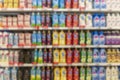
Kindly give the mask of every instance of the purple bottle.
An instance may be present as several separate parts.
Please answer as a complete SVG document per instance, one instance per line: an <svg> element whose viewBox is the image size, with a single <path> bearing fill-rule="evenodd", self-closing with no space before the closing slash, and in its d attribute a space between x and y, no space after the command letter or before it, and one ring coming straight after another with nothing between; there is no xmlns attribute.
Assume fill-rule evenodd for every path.
<svg viewBox="0 0 120 80"><path fill-rule="evenodd" d="M119 31L116 31L116 45L119 45L120 43L120 42L119 39L120 41L119 37L119 33L120 35Z"/></svg>
<svg viewBox="0 0 120 80"><path fill-rule="evenodd" d="M106 34L106 45L111 45L111 40L112 42L111 38L112 38L110 31L107 31Z"/></svg>
<svg viewBox="0 0 120 80"><path fill-rule="evenodd" d="M46 45L46 34L44 30L42 33L42 45Z"/></svg>
<svg viewBox="0 0 120 80"><path fill-rule="evenodd" d="M44 63L47 63L48 62L47 58L48 59L47 51L48 50L44 49L43 56Z"/></svg>
<svg viewBox="0 0 120 80"><path fill-rule="evenodd" d="M47 45L51 45L51 35L50 31L48 31L47 36Z"/></svg>
<svg viewBox="0 0 120 80"><path fill-rule="evenodd" d="M116 44L116 32L114 31L112 31L112 35L111 39L112 37L111 41L112 40L111 44L114 45Z"/></svg>
<svg viewBox="0 0 120 80"><path fill-rule="evenodd" d="M48 63L52 63L52 49L49 49L48 54Z"/></svg>
<svg viewBox="0 0 120 80"><path fill-rule="evenodd" d="M42 0L42 8L45 8L47 3L47 0Z"/></svg>

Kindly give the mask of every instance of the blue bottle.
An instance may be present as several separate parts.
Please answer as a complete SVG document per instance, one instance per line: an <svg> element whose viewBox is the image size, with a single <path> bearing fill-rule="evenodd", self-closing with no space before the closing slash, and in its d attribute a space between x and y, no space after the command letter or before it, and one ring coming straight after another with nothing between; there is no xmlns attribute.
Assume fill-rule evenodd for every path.
<svg viewBox="0 0 120 80"><path fill-rule="evenodd" d="M37 0L37 6L38 8L42 8L42 0Z"/></svg>
<svg viewBox="0 0 120 80"><path fill-rule="evenodd" d="M38 53L37 49L35 49L34 54L34 63L38 63Z"/></svg>
<svg viewBox="0 0 120 80"><path fill-rule="evenodd" d="M106 80L106 71L105 67L99 67L99 79L97 80Z"/></svg>
<svg viewBox="0 0 120 80"><path fill-rule="evenodd" d="M105 45L105 37L103 31L100 31L99 40L99 45Z"/></svg>
<svg viewBox="0 0 120 80"><path fill-rule="evenodd" d="M43 54L42 49L39 49L38 54L38 63L43 63Z"/></svg>
<svg viewBox="0 0 120 80"><path fill-rule="evenodd" d="M59 22L58 24L59 19L57 18L59 18L57 13L53 13L52 20L52 26L54 27L58 27L58 26Z"/></svg>
<svg viewBox="0 0 120 80"><path fill-rule="evenodd" d="M18 46L18 33L15 33L14 36L14 46Z"/></svg>
<svg viewBox="0 0 120 80"><path fill-rule="evenodd" d="M98 14L96 13L94 14L93 15L93 27L99 27L100 25L100 18Z"/></svg>
<svg viewBox="0 0 120 80"><path fill-rule="evenodd" d="M105 14L103 13L101 14L100 15L100 27L106 27L106 21Z"/></svg>
<svg viewBox="0 0 120 80"><path fill-rule="evenodd" d="M93 5L94 9L100 9L100 0L94 0L93 3Z"/></svg>
<svg viewBox="0 0 120 80"><path fill-rule="evenodd" d="M59 16L59 26L61 27L65 27L65 18L66 18L64 13L61 13Z"/></svg>
<svg viewBox="0 0 120 80"><path fill-rule="evenodd" d="M99 32L95 31L93 33L93 45L99 45L99 38L98 33Z"/></svg>
<svg viewBox="0 0 120 80"><path fill-rule="evenodd" d="M37 8L37 0L32 0L32 6L33 8Z"/></svg>
<svg viewBox="0 0 120 80"><path fill-rule="evenodd" d="M96 49L93 49L93 63L98 63L99 61L99 53L98 49L94 48Z"/></svg>
<svg viewBox="0 0 120 80"><path fill-rule="evenodd" d="M37 45L41 45L42 43L42 35L40 31L38 31L37 35L37 39L36 42L37 40Z"/></svg>
<svg viewBox="0 0 120 80"><path fill-rule="evenodd" d="M92 80L99 80L99 77L98 72L98 70L99 72L98 67L94 66L96 67L92 67Z"/></svg>
<svg viewBox="0 0 120 80"><path fill-rule="evenodd" d="M107 0L100 0L100 9L106 9L107 8L106 1Z"/></svg>
<svg viewBox="0 0 120 80"><path fill-rule="evenodd" d="M59 7L58 3L59 5L59 0L52 0L52 4L53 2L52 7L54 8L58 8Z"/></svg>
<svg viewBox="0 0 120 80"><path fill-rule="evenodd" d="M36 45L37 41L37 35L36 31L33 31L32 36L32 44L35 45Z"/></svg>
<svg viewBox="0 0 120 80"><path fill-rule="evenodd" d="M65 8L65 0L59 0L59 8L63 8L61 9Z"/></svg>
<svg viewBox="0 0 120 80"><path fill-rule="evenodd" d="M36 16L36 25L37 27L41 27L41 17L40 13L37 13Z"/></svg>
<svg viewBox="0 0 120 80"><path fill-rule="evenodd" d="M102 63L106 63L107 58L106 51L105 49L100 49L100 53L99 54L100 60L98 60Z"/></svg>
<svg viewBox="0 0 120 80"><path fill-rule="evenodd" d="M31 21L31 26L34 27L36 26L36 17L35 13L32 13L31 15L31 19L30 23Z"/></svg>

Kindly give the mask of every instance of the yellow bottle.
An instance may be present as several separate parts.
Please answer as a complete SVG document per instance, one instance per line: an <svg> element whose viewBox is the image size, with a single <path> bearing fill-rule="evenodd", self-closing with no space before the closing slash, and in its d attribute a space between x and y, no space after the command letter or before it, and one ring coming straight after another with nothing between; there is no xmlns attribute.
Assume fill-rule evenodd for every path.
<svg viewBox="0 0 120 80"><path fill-rule="evenodd" d="M57 66L54 70L54 80L60 80L60 70Z"/></svg>
<svg viewBox="0 0 120 80"><path fill-rule="evenodd" d="M53 45L58 45L58 41L59 43L58 38L58 32L56 31L54 31L52 36L53 38Z"/></svg>
<svg viewBox="0 0 120 80"><path fill-rule="evenodd" d="M110 63L111 63L112 60L111 55L111 49L107 49L107 62Z"/></svg>
<svg viewBox="0 0 120 80"><path fill-rule="evenodd" d="M67 80L67 77L66 79L67 75L67 72L65 67L62 67L61 70L61 80Z"/></svg>
<svg viewBox="0 0 120 80"><path fill-rule="evenodd" d="M53 53L53 62L55 63L59 63L60 61L60 57L59 50L57 49L55 49Z"/></svg>
<svg viewBox="0 0 120 80"><path fill-rule="evenodd" d="M63 48L60 52L60 63L66 63L66 52Z"/></svg>
<svg viewBox="0 0 120 80"><path fill-rule="evenodd" d="M119 57L120 52L118 48L116 51L116 62L120 62Z"/></svg>
<svg viewBox="0 0 120 80"><path fill-rule="evenodd" d="M59 34L59 45L65 45L65 34L62 30Z"/></svg>
<svg viewBox="0 0 120 80"><path fill-rule="evenodd" d="M112 62L116 62L116 50L114 49L112 49Z"/></svg>

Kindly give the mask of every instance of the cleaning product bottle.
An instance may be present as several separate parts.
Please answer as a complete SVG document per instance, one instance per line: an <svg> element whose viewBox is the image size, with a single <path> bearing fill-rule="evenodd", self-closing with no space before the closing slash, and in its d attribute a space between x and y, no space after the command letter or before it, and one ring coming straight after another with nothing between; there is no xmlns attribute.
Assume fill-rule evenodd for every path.
<svg viewBox="0 0 120 80"><path fill-rule="evenodd" d="M73 23L72 21L73 25L72 23L73 27L78 27L79 25L79 18L78 14L74 13L72 17L73 19ZM74 0L73 0L74 2L76 1Z"/></svg>
<svg viewBox="0 0 120 80"><path fill-rule="evenodd" d="M91 45L92 43L92 35L90 31L88 30L86 34L86 45Z"/></svg>
<svg viewBox="0 0 120 80"><path fill-rule="evenodd" d="M69 29L68 32L66 34L66 45L72 45L72 34Z"/></svg>
<svg viewBox="0 0 120 80"><path fill-rule="evenodd" d="M100 55L99 53L100 57L100 62L105 63L106 63L107 58L106 51L105 49L100 49Z"/></svg>
<svg viewBox="0 0 120 80"><path fill-rule="evenodd" d="M80 33L80 45L85 45L85 34L82 30Z"/></svg>
<svg viewBox="0 0 120 80"><path fill-rule="evenodd" d="M59 45L65 45L65 34L62 30L59 34Z"/></svg>
<svg viewBox="0 0 120 80"><path fill-rule="evenodd" d="M36 72L36 80L41 80L41 71L39 67L37 67Z"/></svg>
<svg viewBox="0 0 120 80"><path fill-rule="evenodd" d="M14 56L13 51L9 51L9 65L13 65L14 61ZM2 53L0 51L0 56L2 60ZM0 61L2 62L1 59Z"/></svg>
<svg viewBox="0 0 120 80"><path fill-rule="evenodd" d="M12 67L11 74L11 80L17 80L17 71L15 67L13 69Z"/></svg>
<svg viewBox="0 0 120 80"><path fill-rule="evenodd" d="M42 43L42 35L40 31L38 31L37 36L37 41L36 39L37 45L41 45Z"/></svg>
<svg viewBox="0 0 120 80"><path fill-rule="evenodd" d="M32 0L32 6L33 8L37 8L37 0Z"/></svg>
<svg viewBox="0 0 120 80"><path fill-rule="evenodd" d="M59 0L59 8L64 9L65 7L65 0Z"/></svg>
<svg viewBox="0 0 120 80"><path fill-rule="evenodd" d="M106 0L100 0L100 9L106 9L107 7L107 5Z"/></svg>
<svg viewBox="0 0 120 80"><path fill-rule="evenodd" d="M58 3L59 5L59 0L52 0L53 2L53 6L51 7L56 8L60 7L59 6Z"/></svg>
<svg viewBox="0 0 120 80"><path fill-rule="evenodd" d="M36 38L37 40L37 36L35 35L37 35L36 31L33 31L32 36L32 45L36 45L37 41Z"/></svg>
<svg viewBox="0 0 120 80"><path fill-rule="evenodd" d="M92 27L93 25L92 24L92 19L93 21L92 16L92 14L88 13L86 15L86 27ZM85 0L88 1L93 1L91 0Z"/></svg>
<svg viewBox="0 0 120 80"><path fill-rule="evenodd" d="M13 37L14 42L13 40L13 42L14 46L18 46L18 33L15 33Z"/></svg>
<svg viewBox="0 0 120 80"><path fill-rule="evenodd" d="M74 63L78 63L80 60L80 54L77 48L76 48L73 53L73 61Z"/></svg>
<svg viewBox="0 0 120 80"><path fill-rule="evenodd" d="M43 54L42 49L39 49L38 54L38 62L39 64L43 63Z"/></svg>
<svg viewBox="0 0 120 80"><path fill-rule="evenodd" d="M18 70L17 68L17 80L23 80L23 72L22 74L23 70L24 69L19 68Z"/></svg>
<svg viewBox="0 0 120 80"><path fill-rule="evenodd" d="M4 69L0 68L0 80L4 80Z"/></svg>
<svg viewBox="0 0 120 80"><path fill-rule="evenodd" d="M47 45L51 45L51 32L49 30L47 33Z"/></svg>
<svg viewBox="0 0 120 80"><path fill-rule="evenodd" d="M61 70L61 80L67 80L67 72L65 67L62 67Z"/></svg>
<svg viewBox="0 0 120 80"><path fill-rule="evenodd" d="M100 25L100 18L98 14L96 13L94 14L93 15L93 27L99 27Z"/></svg>
<svg viewBox="0 0 120 80"><path fill-rule="evenodd" d="M85 77L86 73L85 68L81 67L80 70L80 80L85 80Z"/></svg>
<svg viewBox="0 0 120 80"><path fill-rule="evenodd" d="M103 31L100 31L99 40L100 38L99 45L105 45L105 37Z"/></svg>
<svg viewBox="0 0 120 80"><path fill-rule="evenodd" d="M72 8L77 9L78 8L79 0L72 0Z"/></svg>
<svg viewBox="0 0 120 80"><path fill-rule="evenodd" d="M73 69L69 66L67 69L67 80L73 80Z"/></svg>
<svg viewBox="0 0 120 80"><path fill-rule="evenodd" d="M65 19L66 17L64 13L60 13L59 18L59 26L61 27L65 27ZM61 1L63 0L59 0Z"/></svg>
<svg viewBox="0 0 120 80"><path fill-rule="evenodd" d="M92 71L90 67L87 67L86 70L86 80L92 80Z"/></svg>
<svg viewBox="0 0 120 80"><path fill-rule="evenodd" d="M86 63L86 59L87 55L86 56L86 51L87 50L83 49L81 51L81 63Z"/></svg>
<svg viewBox="0 0 120 80"><path fill-rule="evenodd" d="M66 53L67 57L66 55L66 60L68 64L72 63L73 53L71 49L70 48L66 50L68 51L66 52L67 54Z"/></svg>
<svg viewBox="0 0 120 80"><path fill-rule="evenodd" d="M32 80L30 79L32 75L31 76L30 69L24 69L24 75L23 80Z"/></svg>
<svg viewBox="0 0 120 80"><path fill-rule="evenodd" d="M99 53L98 49L94 48L96 49L93 49L93 63L95 63L99 62Z"/></svg>
<svg viewBox="0 0 120 80"><path fill-rule="evenodd" d="M88 10L92 9L92 6L93 0L86 0L85 5L86 3L86 10Z"/></svg>
<svg viewBox="0 0 120 80"><path fill-rule="evenodd" d="M71 0L66 0L65 5L65 7L70 9L71 7Z"/></svg>
<svg viewBox="0 0 120 80"><path fill-rule="evenodd" d="M37 8L42 8L42 0L37 0Z"/></svg>
<svg viewBox="0 0 120 80"><path fill-rule="evenodd" d="M51 63L52 63L53 56L52 55L52 49L49 49L48 52L48 62Z"/></svg>
<svg viewBox="0 0 120 80"><path fill-rule="evenodd" d="M94 9L98 9L99 11L100 7L100 0L94 0L93 3L93 5Z"/></svg>
<svg viewBox="0 0 120 80"><path fill-rule="evenodd" d="M85 8L85 0L79 0L79 6L80 10L84 10Z"/></svg>
<svg viewBox="0 0 120 80"><path fill-rule="evenodd" d="M66 27L71 28L72 28L72 16L69 12L66 16Z"/></svg>
<svg viewBox="0 0 120 80"><path fill-rule="evenodd" d="M45 27L46 21L45 17L46 19L45 13L42 13L41 16L41 23L42 27Z"/></svg>
<svg viewBox="0 0 120 80"><path fill-rule="evenodd" d="M45 75L45 67L42 67L42 71L41 69L42 73L41 71L41 77L42 79L40 80L45 80L46 76Z"/></svg>
<svg viewBox="0 0 120 80"><path fill-rule="evenodd" d="M38 53L37 49L35 49L34 54L34 62L35 64L38 63Z"/></svg>
<svg viewBox="0 0 120 80"><path fill-rule="evenodd" d="M79 77L79 71L78 67L74 67L73 70L73 80L79 80L80 75Z"/></svg>
<svg viewBox="0 0 120 80"><path fill-rule="evenodd" d="M9 38L8 42L8 46L13 46L13 43L14 39L13 41L14 34L13 33L9 33L8 40Z"/></svg>
<svg viewBox="0 0 120 80"><path fill-rule="evenodd" d="M60 70L57 66L54 70L54 80L61 80L60 77Z"/></svg>
<svg viewBox="0 0 120 80"><path fill-rule="evenodd" d="M53 36L52 34L53 39L53 43L52 41L53 45L58 45L59 44L58 41L59 41L58 38L59 40L58 36L58 32L57 31L53 31Z"/></svg>
<svg viewBox="0 0 120 80"><path fill-rule="evenodd" d="M106 80L106 72L105 67L99 67L99 80Z"/></svg>
<svg viewBox="0 0 120 80"><path fill-rule="evenodd" d="M53 16L52 16L52 27L58 27L58 25L59 23L58 22L59 21L59 18L58 18L59 17L57 13L53 13ZM55 1L55 0L54 0ZM56 1L57 1L57 0Z"/></svg>
<svg viewBox="0 0 120 80"><path fill-rule="evenodd" d="M66 63L66 52L63 48L60 52L60 63Z"/></svg>
<svg viewBox="0 0 120 80"><path fill-rule="evenodd" d="M50 13L47 13L46 16L46 25L47 29L49 27L51 27L51 22L52 24L51 19Z"/></svg>
<svg viewBox="0 0 120 80"><path fill-rule="evenodd" d="M60 56L58 48L57 50L56 48L53 52L53 63L59 63L60 61Z"/></svg>
<svg viewBox="0 0 120 80"><path fill-rule="evenodd" d="M32 13L31 16L31 26L34 27L36 26L36 17L35 13Z"/></svg>
<svg viewBox="0 0 120 80"><path fill-rule="evenodd" d="M113 49L112 50L111 56L112 54L111 58L112 56L112 61L113 63L116 62L116 51L117 50Z"/></svg>
<svg viewBox="0 0 120 80"><path fill-rule="evenodd" d="M105 14L101 14L100 17L100 27L106 27L106 21ZM103 1L104 1L105 0L103 0Z"/></svg>
<svg viewBox="0 0 120 80"><path fill-rule="evenodd" d="M92 67L92 80L99 80L99 79L98 70L99 72L98 67Z"/></svg>
<svg viewBox="0 0 120 80"><path fill-rule="evenodd" d="M47 8L51 8L52 4L52 0L47 0Z"/></svg>
<svg viewBox="0 0 120 80"><path fill-rule="evenodd" d="M42 8L46 8L47 2L47 0L42 0Z"/></svg>
<svg viewBox="0 0 120 80"><path fill-rule="evenodd" d="M99 45L99 38L98 33L99 32L95 31L93 33L93 45Z"/></svg>
<svg viewBox="0 0 120 80"><path fill-rule="evenodd" d="M50 67L47 67L46 72L46 80L51 80L51 72Z"/></svg>
<svg viewBox="0 0 120 80"><path fill-rule="evenodd" d="M93 53L91 49L88 49L86 53L87 53L87 63L92 63L92 60L93 56L92 58Z"/></svg>
<svg viewBox="0 0 120 80"><path fill-rule="evenodd" d="M48 56L47 49L44 49L43 54L43 62L46 63L47 63L48 59Z"/></svg>
<svg viewBox="0 0 120 80"><path fill-rule="evenodd" d="M86 23L85 23L85 14L82 13L79 15L79 27L84 28L86 26ZM82 1L82 0L79 0ZM84 0L83 1L84 1Z"/></svg>
<svg viewBox="0 0 120 80"><path fill-rule="evenodd" d="M112 75L111 77L111 71L110 67L106 67L106 80L111 80Z"/></svg>
<svg viewBox="0 0 120 80"><path fill-rule="evenodd" d="M45 38L47 38L46 33L44 30L42 33L42 45L46 45L46 43L47 39Z"/></svg>
<svg viewBox="0 0 120 80"><path fill-rule="evenodd" d="M36 25L37 27L41 27L41 18L40 13L37 13L36 16Z"/></svg>
<svg viewBox="0 0 120 80"><path fill-rule="evenodd" d="M111 63L112 58L111 57L111 49L107 49L107 62L110 63Z"/></svg>
<svg viewBox="0 0 120 80"><path fill-rule="evenodd" d="M5 68L4 71L4 80L10 80L10 70L7 68ZM2 79L1 78L1 80L2 80Z"/></svg>
<svg viewBox="0 0 120 80"><path fill-rule="evenodd" d="M78 32L75 30L73 33L73 45L78 45Z"/></svg>

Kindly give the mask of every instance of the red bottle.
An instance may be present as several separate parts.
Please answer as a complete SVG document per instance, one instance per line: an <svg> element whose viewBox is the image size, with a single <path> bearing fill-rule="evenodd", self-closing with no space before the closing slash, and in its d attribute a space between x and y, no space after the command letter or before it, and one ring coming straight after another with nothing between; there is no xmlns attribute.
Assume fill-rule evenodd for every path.
<svg viewBox="0 0 120 80"><path fill-rule="evenodd" d="M48 54L48 62L51 63L52 63L52 49L49 49Z"/></svg>
<svg viewBox="0 0 120 80"><path fill-rule="evenodd" d="M73 50L69 49L67 51L67 62L68 64L72 63L72 58L73 60L72 55L73 57L72 52L72 51Z"/></svg>
<svg viewBox="0 0 120 80"><path fill-rule="evenodd" d="M67 72L67 80L73 80L73 69L70 67L68 67Z"/></svg>
<svg viewBox="0 0 120 80"><path fill-rule="evenodd" d="M73 27L78 27L79 23L79 16L75 13L74 12L73 19Z"/></svg>
<svg viewBox="0 0 120 80"><path fill-rule="evenodd" d="M51 75L50 77L51 72L49 67L47 67L46 72L46 80L50 80L50 79Z"/></svg>
<svg viewBox="0 0 120 80"><path fill-rule="evenodd" d="M78 63L80 58L80 54L78 50L76 48L73 53L73 61L74 63Z"/></svg>
<svg viewBox="0 0 120 80"><path fill-rule="evenodd" d="M42 17L41 15L42 21L41 20L42 27L45 27L45 21L46 17L45 19L45 13L42 13Z"/></svg>
<svg viewBox="0 0 120 80"><path fill-rule="evenodd" d="M74 67L73 74L73 80L79 80L79 71L78 67Z"/></svg>
<svg viewBox="0 0 120 80"><path fill-rule="evenodd" d="M66 44L68 45L72 45L72 34L69 30L66 35Z"/></svg>
<svg viewBox="0 0 120 80"><path fill-rule="evenodd" d="M74 31L73 36L73 45L78 45L78 32L76 31Z"/></svg>
<svg viewBox="0 0 120 80"><path fill-rule="evenodd" d="M68 28L72 28L72 15L68 13L66 17L66 25Z"/></svg>
<svg viewBox="0 0 120 80"><path fill-rule="evenodd" d="M44 61L44 63L47 63L47 59L48 59L47 55L47 51L48 50L44 49L43 57Z"/></svg>

